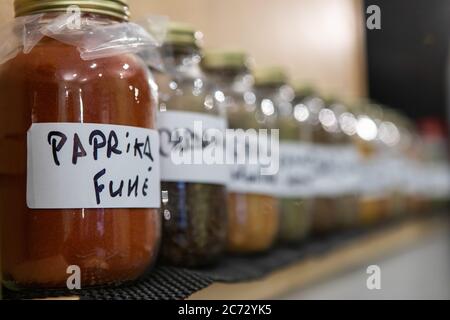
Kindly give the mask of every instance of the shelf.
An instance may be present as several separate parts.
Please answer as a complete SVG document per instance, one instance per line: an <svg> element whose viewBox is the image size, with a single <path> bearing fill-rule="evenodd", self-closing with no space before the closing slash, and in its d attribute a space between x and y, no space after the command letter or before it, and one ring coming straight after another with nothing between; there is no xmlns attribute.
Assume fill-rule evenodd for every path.
<svg viewBox="0 0 450 320"><path fill-rule="evenodd" d="M210 286L191 295L188 299L194 300L205 299L219 300L238 299L273 299L288 293L308 286L319 280L323 280L361 265L365 265L370 261L394 254L418 243L436 232L448 232L448 223L442 223L445 218L441 216L428 219L412 220L386 230L381 230L363 237L357 241L349 243L321 256L311 257L274 272L264 278L254 281L235 283L214 283Z"/></svg>
<svg viewBox="0 0 450 320"><path fill-rule="evenodd" d="M58 297L49 299L67 300L88 299L177 299L187 298L191 300L204 299L274 299L309 286L319 281L323 281L356 267L368 265L373 261L389 255L393 255L417 243L438 232L449 232L448 214L424 216L386 224L369 230L361 230L354 233L338 235L329 239L317 240L313 239L308 243L297 248L276 248L267 254L257 257L225 257L217 266L204 270L190 270L160 266L156 268L145 278L128 286L85 289L80 292L50 293L16 296L15 299L25 299L41 297Z"/></svg>

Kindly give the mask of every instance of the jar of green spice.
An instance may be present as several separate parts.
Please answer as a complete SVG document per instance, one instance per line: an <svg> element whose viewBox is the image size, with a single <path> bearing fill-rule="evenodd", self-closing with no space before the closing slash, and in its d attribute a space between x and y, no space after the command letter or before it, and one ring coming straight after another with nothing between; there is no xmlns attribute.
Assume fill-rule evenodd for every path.
<svg viewBox="0 0 450 320"><path fill-rule="evenodd" d="M307 183L311 178L307 170L309 159L309 151L310 127L299 107L294 105L295 91L287 82L287 77L283 69L278 67L272 67L259 70L255 73L257 93L263 105L273 105L276 111L276 127L279 131L280 143L280 166L277 181L276 195L279 199L280 220L279 239L286 243L297 243L305 239L309 234L311 222L311 199L309 195L310 191Z"/></svg>
<svg viewBox="0 0 450 320"><path fill-rule="evenodd" d="M215 102L211 84L200 68L201 57L200 50L196 42L195 30L189 25L177 23L169 23L166 40L161 49L161 54L164 64L164 72L155 71L155 78L159 91L159 110L157 121L160 134L160 149L161 161L163 233L162 256L163 260L174 265L194 267L213 263L219 258L225 248L227 224L226 197L225 183L228 178L228 171L224 165L190 161L179 161L174 158L178 147L182 155L202 155L205 144L203 132L198 130L200 125L202 130L213 129L225 132L227 121Z"/></svg>
<svg viewBox="0 0 450 320"><path fill-rule="evenodd" d="M313 147L311 151L315 164L313 196L313 232L317 235L326 235L337 230L354 226L356 222L358 197L357 195L359 159L358 150L352 141L348 121L352 124L351 115L343 104L333 99L322 99L314 95L303 98L302 103L307 106L310 114L310 120L313 129L312 133Z"/></svg>

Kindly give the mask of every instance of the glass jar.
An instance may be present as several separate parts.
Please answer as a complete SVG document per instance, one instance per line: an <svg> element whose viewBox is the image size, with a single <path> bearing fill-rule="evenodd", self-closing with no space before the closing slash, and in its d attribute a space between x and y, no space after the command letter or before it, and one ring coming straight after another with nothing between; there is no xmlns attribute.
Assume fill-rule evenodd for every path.
<svg viewBox="0 0 450 320"><path fill-rule="evenodd" d="M422 189L428 203L428 208L430 211L437 212L445 210L450 194L450 167L449 163L447 142L443 122L435 118L430 118L422 121L419 126L420 130L420 134L423 142L422 155Z"/></svg>
<svg viewBox="0 0 450 320"><path fill-rule="evenodd" d="M362 105L357 113L357 120L356 141L362 160L362 175L361 194L359 209L360 222L365 225L370 225L381 221L388 215L389 207L389 195L386 186L386 179L384 179L386 171L382 158L384 154L381 141L379 139L379 130L382 117L382 111L380 107L366 103Z"/></svg>
<svg viewBox="0 0 450 320"><path fill-rule="evenodd" d="M280 166L277 178L277 194L279 202L280 225L279 230L279 240L284 243L297 243L303 240L309 235L311 224L311 218L312 200L310 196L307 180L309 180L309 174L306 170L309 155L311 132L311 128L304 114L303 106L296 103L294 107L295 90L287 82L287 77L281 68L273 67L256 72L258 96L262 97L261 104L274 105L276 112L275 128L279 129L280 148ZM295 102L300 102L297 98Z"/></svg>
<svg viewBox="0 0 450 320"><path fill-rule="evenodd" d="M157 98L151 76L142 60L132 53L120 53L93 60L82 60L78 47L44 36L27 54L19 53L0 67L0 103L4 115L0 119L0 147L9 152L0 159L0 210L2 217L2 246L3 282L12 288L29 287L65 287L69 276L79 276L81 287L118 283L135 279L145 273L156 259L160 240L159 191L159 165L156 156L158 139L154 118ZM124 0L91 1L90 5L74 0L81 10L81 18L98 27L117 25L127 22L129 12ZM38 22L44 25L66 11L66 6L72 3L51 0L39 1L16 0L16 16L25 16L38 13L45 14ZM73 40L84 43L76 31ZM127 144L133 148L134 153L126 151Z"/></svg>
<svg viewBox="0 0 450 320"><path fill-rule="evenodd" d="M278 213L276 198L268 191L273 185L273 181L269 179L261 179L260 172L254 172L253 167L246 162L245 164L232 164L230 170L231 177L228 186L228 217L229 221L228 234L228 251L235 253L252 253L264 251L271 247L275 240L278 229ZM253 78L247 66L247 57L243 52L221 51L209 52L205 55L204 66L210 76L214 79L219 103L222 109L226 110L229 128L234 130L237 139L243 138L250 130L266 128L270 119L270 115L266 115L258 105L253 86ZM249 149L259 142L250 139L246 142ZM237 144L233 151L233 159L237 148Z"/></svg>
<svg viewBox="0 0 450 320"><path fill-rule="evenodd" d="M159 88L160 98L158 118L158 126L160 133L161 149L162 205L161 210L164 217L163 224L163 234L162 257L167 263L183 266L200 266L215 262L225 249L227 229L226 189L225 185L228 178L226 166L217 164L189 163L176 164L172 156L179 138L185 149L195 148L195 137L203 138L203 133L196 134L195 122L200 123L204 129L215 129L225 133L226 121L224 113L218 106L214 98L212 85L201 69L201 57L200 50L196 43L195 30L189 25L172 22L169 26L166 40L161 53L165 68L164 72L155 72L155 78ZM202 139L200 146L195 152L199 152L200 156L205 144ZM172 139L173 134L177 134L177 139Z"/></svg>
<svg viewBox="0 0 450 320"><path fill-rule="evenodd" d="M335 137L336 149L335 157L337 161L336 178L339 183L339 189L337 193L337 200L339 204L338 209L338 223L340 228L345 229L356 227L359 223L358 214L358 206L360 195L360 186L361 182L358 170L361 163L361 158L356 144L353 137L356 133L356 117L350 111L349 107L338 101L333 101L328 107L334 114L338 123L338 128L334 129L329 128L333 133Z"/></svg>
<svg viewBox="0 0 450 320"><path fill-rule="evenodd" d="M338 226L337 209L338 205L335 197L318 186L316 180L318 180L317 174L319 173L316 168L313 196L312 212L313 216L312 221L313 234L319 235L327 233L334 230ZM312 126L312 141L314 145L313 154L316 167L319 167L318 163L322 160L328 160L328 157L324 158L318 154L322 154L318 150L326 150L327 147L332 145L334 140L331 134L328 133L321 124L319 117L320 112L325 109L325 101L316 95L308 95L303 100L303 104L308 107L309 115L309 120Z"/></svg>
<svg viewBox="0 0 450 320"><path fill-rule="evenodd" d="M378 179L383 181L384 187L386 191L387 203L386 215L390 217L399 216L405 212L405 185L403 179L403 174L405 165L400 147L401 135L397 122L399 118L395 111L383 107L383 117L378 127L378 135L380 155L379 162Z"/></svg>
<svg viewBox="0 0 450 320"><path fill-rule="evenodd" d="M410 120L405 118L402 127L402 134L401 147L403 154L404 171L406 172L405 177L406 201L406 209L409 214L422 214L427 211L428 205L426 188L424 188L424 182L429 182L431 177L422 175L425 162L424 159L425 154L423 151L424 143L415 126Z"/></svg>
<svg viewBox="0 0 450 320"><path fill-rule="evenodd" d="M303 103L307 106L310 114L310 121L313 127L312 139L314 146L311 152L316 165L314 174L313 227L314 233L318 235L324 235L337 230L353 226L356 222L356 203L357 199L356 182L357 176L352 170L358 162L358 154L348 134L343 131L340 122L341 116L346 114L345 106L333 100L324 100L314 95L306 98Z"/></svg>

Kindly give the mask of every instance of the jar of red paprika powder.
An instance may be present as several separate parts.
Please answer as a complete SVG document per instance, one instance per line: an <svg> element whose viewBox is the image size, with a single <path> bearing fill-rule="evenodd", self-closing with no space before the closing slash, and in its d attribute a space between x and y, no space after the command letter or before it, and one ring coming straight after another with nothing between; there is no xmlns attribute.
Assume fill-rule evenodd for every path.
<svg viewBox="0 0 450 320"><path fill-rule="evenodd" d="M160 240L160 197L158 147L158 138L154 120L157 99L150 73L143 62L133 52L141 38L132 34L141 34L137 26L127 22L129 15L127 0L70 0L15 0L16 17L14 31L19 33L18 39L27 39L18 46L18 53L5 59L0 66L0 148L0 211L2 218L2 267L4 283L13 288L36 287L64 287L69 284L85 286L113 284L135 279L143 274L155 260Z"/></svg>

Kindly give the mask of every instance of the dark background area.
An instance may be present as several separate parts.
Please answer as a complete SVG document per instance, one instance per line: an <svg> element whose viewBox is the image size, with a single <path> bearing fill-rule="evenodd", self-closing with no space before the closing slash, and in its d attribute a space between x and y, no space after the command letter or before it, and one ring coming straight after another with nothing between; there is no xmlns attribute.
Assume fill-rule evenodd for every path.
<svg viewBox="0 0 450 320"><path fill-rule="evenodd" d="M368 65L369 97L378 102L399 109L414 119L419 120L430 117L437 118L442 124L447 125L447 91L449 87L447 80L447 68L450 37L450 0L365 0L365 8L373 4L378 5L381 10L381 30L366 30Z"/></svg>

